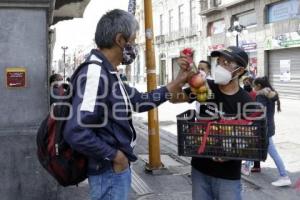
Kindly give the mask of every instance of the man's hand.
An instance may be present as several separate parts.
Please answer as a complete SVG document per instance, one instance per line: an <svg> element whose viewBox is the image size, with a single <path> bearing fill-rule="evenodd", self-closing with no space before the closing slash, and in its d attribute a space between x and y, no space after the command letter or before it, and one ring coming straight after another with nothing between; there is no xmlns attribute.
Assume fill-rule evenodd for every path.
<svg viewBox="0 0 300 200"><path fill-rule="evenodd" d="M178 73L176 77L173 81L168 84L167 83L167 88L170 93L181 91L181 89L189 79L189 78L195 73L190 70L187 70L183 68L181 68Z"/></svg>
<svg viewBox="0 0 300 200"><path fill-rule="evenodd" d="M113 168L114 172L118 173L123 171L129 167L129 162L127 158L123 152L119 150L118 149L116 156L113 161Z"/></svg>
<svg viewBox="0 0 300 200"><path fill-rule="evenodd" d="M181 52L180 51L180 56L177 60L177 64L181 67L180 68L186 71L190 71L192 68L190 62L189 64L189 60L188 56L187 56Z"/></svg>

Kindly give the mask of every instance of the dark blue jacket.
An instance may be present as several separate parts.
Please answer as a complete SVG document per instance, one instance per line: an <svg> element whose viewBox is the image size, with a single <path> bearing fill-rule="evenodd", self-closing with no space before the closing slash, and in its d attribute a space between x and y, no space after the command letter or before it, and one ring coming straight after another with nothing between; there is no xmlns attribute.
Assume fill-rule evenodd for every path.
<svg viewBox="0 0 300 200"><path fill-rule="evenodd" d="M84 154L89 158L88 171L89 174L98 174L102 172L110 165L116 154L117 150L123 151L130 161L135 161L137 158L133 151L136 139L136 135L135 130L132 124L131 115L132 111L141 112L148 111L153 108L158 106L167 100L168 92L166 87L162 87L151 92L147 93L141 93L128 85L123 84L118 73L114 71L113 67L105 57L98 50L92 50L90 55L86 61L94 60L102 63L102 66L91 64L82 68L72 80L73 90L73 94L72 105L73 113L70 120L68 120L65 126L64 135L65 140L69 143L72 148Z"/></svg>
<svg viewBox="0 0 300 200"><path fill-rule="evenodd" d="M264 95L257 95L256 97L256 101L259 102L264 105L266 109L267 127L267 133L268 137L272 137L275 133L275 122L274 118L275 112L275 101L276 101L278 97L277 95L273 98L269 98Z"/></svg>

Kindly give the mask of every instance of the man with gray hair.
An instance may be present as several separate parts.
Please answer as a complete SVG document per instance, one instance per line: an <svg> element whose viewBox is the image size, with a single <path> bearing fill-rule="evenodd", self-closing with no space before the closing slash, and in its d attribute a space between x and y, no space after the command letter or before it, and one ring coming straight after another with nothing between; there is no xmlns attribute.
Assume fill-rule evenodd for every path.
<svg viewBox="0 0 300 200"><path fill-rule="evenodd" d="M138 23L132 14L122 10L115 9L102 16L98 23L95 35L95 41L97 45L97 49L92 50L87 60L95 63L84 66L72 79L73 90L72 108L73 114L67 122L65 126L64 137L73 149L87 156L88 160L88 179L90 187L90 194L92 200L112 199L117 200L128 199L128 194L130 190L131 178L130 162L138 160L133 151L136 139L136 133L132 123L132 111L141 112L148 111L158 106L162 103L168 100L169 94L181 89L187 78L188 72L183 69L179 72L177 78L165 86L148 93L141 93L137 90L122 82L117 68L120 63L127 65L133 62L137 54L135 42L136 34L139 28Z"/></svg>

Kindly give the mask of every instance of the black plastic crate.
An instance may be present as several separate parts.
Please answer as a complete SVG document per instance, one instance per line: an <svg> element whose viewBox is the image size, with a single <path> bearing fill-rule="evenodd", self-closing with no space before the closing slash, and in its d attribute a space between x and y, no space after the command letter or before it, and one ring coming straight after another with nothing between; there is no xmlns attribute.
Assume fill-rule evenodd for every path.
<svg viewBox="0 0 300 200"><path fill-rule="evenodd" d="M250 124L227 124L219 123L218 120L211 122L208 129L207 128L209 121L206 121L197 119L196 112L195 110L189 110L177 116L178 150L178 154L181 156L196 157L205 157L210 158L215 157L234 160L250 160L257 161L266 160L267 156L268 143L268 139L266 131L266 122L264 119L254 121ZM207 140L204 139L204 135L207 135ZM205 134L207 129L209 133L210 134ZM202 153L200 149L201 144L202 146ZM204 143L206 148L203 148Z"/></svg>

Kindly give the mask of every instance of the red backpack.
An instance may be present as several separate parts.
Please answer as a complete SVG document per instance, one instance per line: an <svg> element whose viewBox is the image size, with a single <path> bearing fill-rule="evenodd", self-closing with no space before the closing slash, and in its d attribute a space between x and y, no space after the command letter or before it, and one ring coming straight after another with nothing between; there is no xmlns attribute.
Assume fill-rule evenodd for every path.
<svg viewBox="0 0 300 200"><path fill-rule="evenodd" d="M63 136L64 126L69 117L70 113L70 108L72 101L71 91L70 91L72 87L68 86L64 88L60 88L61 91L59 96L61 97L57 103L52 105L51 112L42 122L38 130L36 139L37 145L37 153L39 161L44 168L57 180L60 185L65 186L77 185L83 181L87 178L87 157L84 155L72 149L68 143L64 140ZM77 68L73 75L71 81L74 78L81 68L90 64L94 64L101 65L101 63L96 61L90 61L82 64Z"/></svg>

